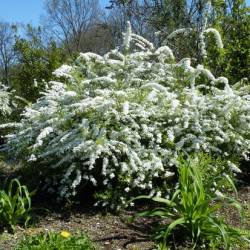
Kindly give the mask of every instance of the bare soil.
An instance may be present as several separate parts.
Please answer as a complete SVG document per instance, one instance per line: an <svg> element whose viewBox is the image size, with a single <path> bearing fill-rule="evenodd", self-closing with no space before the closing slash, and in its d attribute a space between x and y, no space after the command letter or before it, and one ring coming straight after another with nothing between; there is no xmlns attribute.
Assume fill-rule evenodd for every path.
<svg viewBox="0 0 250 250"><path fill-rule="evenodd" d="M144 218L137 219L132 223L127 221L136 211L122 211L118 214L105 213L101 210L97 211L93 210L93 207L84 207L84 205L73 207L55 207L55 203L51 204L49 200L44 200L34 206L36 207L44 207L45 203L51 212L38 215L37 222L30 227L26 229L18 227L15 233L11 234L5 231L0 233L0 250L12 250L19 240L23 238L24 235L34 235L40 232L53 231L60 233L63 230L69 231L72 234L76 234L80 232L85 232L96 245L97 249L106 250L149 250L156 249L156 246L151 238L153 229L155 225L156 221L152 219ZM220 213L232 226L250 230L250 185L239 188L239 199L245 211L245 219L243 223L235 210L227 207L223 208ZM188 246L174 247L172 249L189 249ZM241 249L249 250L250 246L247 248L238 248Z"/></svg>

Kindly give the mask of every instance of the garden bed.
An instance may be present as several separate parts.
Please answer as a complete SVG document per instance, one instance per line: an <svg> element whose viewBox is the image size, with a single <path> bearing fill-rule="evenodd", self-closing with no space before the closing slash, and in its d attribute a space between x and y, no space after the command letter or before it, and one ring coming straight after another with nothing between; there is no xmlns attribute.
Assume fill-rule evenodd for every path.
<svg viewBox="0 0 250 250"><path fill-rule="evenodd" d="M81 210L78 208L66 208L58 209L54 206L54 211L45 216L40 216L37 223L26 229L18 227L15 234L10 234L6 232L3 232L0 237L0 250L12 250L17 241L25 235L34 235L40 232L53 231L60 233L63 229L73 234L79 232L85 232L96 245L98 249L109 250L127 249L134 250L147 250L154 249L154 242L150 238L154 222L153 220L141 218L132 223L128 223L128 218L135 213L132 211L122 211L119 215L109 214L104 215L99 211L94 211L90 208L82 208ZM250 230L250 186L242 187L239 191L239 199L245 211L245 219L244 224L242 224L238 215L232 210L228 208L223 208L221 215L225 216L227 221L234 226ZM182 246L178 247L178 239L176 245L176 249L186 249ZM244 247L238 249L249 249Z"/></svg>

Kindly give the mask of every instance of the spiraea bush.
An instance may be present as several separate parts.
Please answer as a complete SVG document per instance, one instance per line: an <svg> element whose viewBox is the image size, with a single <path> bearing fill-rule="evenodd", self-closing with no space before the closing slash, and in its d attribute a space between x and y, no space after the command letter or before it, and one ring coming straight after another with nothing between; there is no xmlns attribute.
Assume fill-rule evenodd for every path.
<svg viewBox="0 0 250 250"><path fill-rule="evenodd" d="M38 171L48 171L45 188L63 198L69 198L77 193L78 188L88 183L103 191L98 197L105 200L107 204L122 204L136 191L152 195L168 184L169 180L174 174L178 152L183 151L190 153L203 151L213 155L220 155L228 160L228 164L235 170L239 170L230 160L231 153L247 158L250 148L250 103L249 86L244 86L244 81L230 86L225 77L216 78L209 70L200 65L193 67L189 58L176 62L172 51L166 46L156 48L148 41L132 32L129 24L127 31L124 35L124 43L120 49L116 49L102 56L91 53L81 53L73 65L63 65L53 73L59 80L50 82L49 87L33 105L26 108L21 121L13 134L9 134L7 147L9 154L36 166Z"/></svg>
<svg viewBox="0 0 250 250"><path fill-rule="evenodd" d="M9 93L6 86L4 86L0 81L0 122L2 122L2 120L5 116L10 114L11 113L10 100L10 91Z"/></svg>
<svg viewBox="0 0 250 250"><path fill-rule="evenodd" d="M3 138L5 125L4 124L8 121L8 117L9 117L12 111L11 104L11 94L6 86L4 85L0 82L0 146L3 142Z"/></svg>

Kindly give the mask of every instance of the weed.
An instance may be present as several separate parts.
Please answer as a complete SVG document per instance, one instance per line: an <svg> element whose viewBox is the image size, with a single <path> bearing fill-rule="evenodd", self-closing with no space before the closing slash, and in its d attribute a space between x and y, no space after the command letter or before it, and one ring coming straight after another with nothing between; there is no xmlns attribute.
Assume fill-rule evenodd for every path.
<svg viewBox="0 0 250 250"><path fill-rule="evenodd" d="M9 184L7 190L8 191L2 190L0 190L0 212L1 226L6 226L10 227L12 231L14 231L17 224L24 224L26 227L31 218L30 214L32 209L31 206L31 195L28 190L26 186L20 184L19 180L17 179L12 179Z"/></svg>
<svg viewBox="0 0 250 250"><path fill-rule="evenodd" d="M70 249L79 250L92 250L96 249L93 244L86 235L83 234L76 236L71 235L69 232L63 231L59 234L52 232L45 233L41 233L35 236L27 236L19 243L15 249L16 250L42 250L49 249L66 250Z"/></svg>
<svg viewBox="0 0 250 250"><path fill-rule="evenodd" d="M239 203L232 198L227 197L218 190L212 194L205 186L199 169L194 163L195 159L188 158L190 159L179 158L179 183L177 188L171 199L167 199L159 197L140 196L134 199L149 199L159 204L164 205L151 210L142 212L137 214L137 216L157 216L164 219L171 218L172 220L169 225L162 225L158 231L156 237L156 239L161 241L158 249L166 249L167 243L169 243L170 235L174 235L178 229L182 229L182 236L186 236L186 239L191 240L193 248L200 246L211 249L217 249L223 246L223 249L231 249L232 245L238 240L242 238L248 241L242 232L227 225L222 218L217 217L215 212L223 205L228 204L232 205L241 211L241 207ZM233 185L232 179L230 182Z"/></svg>

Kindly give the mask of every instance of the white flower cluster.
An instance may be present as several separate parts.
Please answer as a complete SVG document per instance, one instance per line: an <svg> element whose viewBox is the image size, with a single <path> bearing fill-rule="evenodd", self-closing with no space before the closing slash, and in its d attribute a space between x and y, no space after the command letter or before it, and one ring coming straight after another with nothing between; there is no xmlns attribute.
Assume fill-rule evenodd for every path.
<svg viewBox="0 0 250 250"><path fill-rule="evenodd" d="M19 127L13 134L8 136L8 148L10 153L18 158L24 158L31 163L35 161L37 167L49 168L55 175L47 179L47 188L51 190L57 189L60 196L65 197L75 195L78 186L87 182L99 187L119 193L119 200L122 204L133 190L142 190L151 194L157 193L159 186L167 183L169 178L174 175L174 168L179 151L192 152L201 151L226 156L236 153L246 158L250 150L250 100L249 89L239 83L235 85L229 86L226 78L221 77L215 78L210 71L199 65L195 68L191 66L191 59L185 58L176 64L172 51L166 46L154 50L150 44L138 37L138 41L145 44L143 51L127 52L131 38L136 38L130 30L125 38L125 52L114 50L102 56L91 53L80 54L74 65L69 70L63 82L50 82L51 88L47 89L43 96L34 104L25 111Z"/></svg>
<svg viewBox="0 0 250 250"><path fill-rule="evenodd" d="M68 65L62 65L62 66L54 71L53 74L54 75L58 77L72 78L71 77L70 72L72 69L72 67ZM34 79L34 83L36 82ZM37 83L36 84L37 86Z"/></svg>
<svg viewBox="0 0 250 250"><path fill-rule="evenodd" d="M10 100L10 93L7 88L8 87L4 86L0 81L0 114L1 116L5 116L11 113Z"/></svg>
<svg viewBox="0 0 250 250"><path fill-rule="evenodd" d="M189 33L193 31L193 29L191 28L182 28L178 29L174 31L170 34L168 35L167 39L172 39L176 37L176 36L181 34L185 36L189 34Z"/></svg>
<svg viewBox="0 0 250 250"><path fill-rule="evenodd" d="M214 36L216 42L216 46L221 49L223 48L223 43L219 32L217 32L219 31L213 28L209 28L205 30L204 33L212 33Z"/></svg>
<svg viewBox="0 0 250 250"><path fill-rule="evenodd" d="M154 45L150 42L141 36L140 36L136 34L132 33L131 25L130 22L127 22L127 29L126 33L123 33L123 47L125 50L125 52L130 50L131 49L133 44L135 48L138 48L143 51L149 50L153 50L154 49Z"/></svg>

